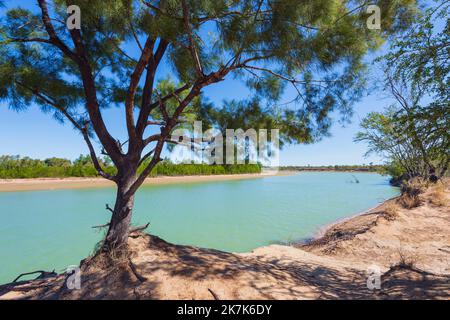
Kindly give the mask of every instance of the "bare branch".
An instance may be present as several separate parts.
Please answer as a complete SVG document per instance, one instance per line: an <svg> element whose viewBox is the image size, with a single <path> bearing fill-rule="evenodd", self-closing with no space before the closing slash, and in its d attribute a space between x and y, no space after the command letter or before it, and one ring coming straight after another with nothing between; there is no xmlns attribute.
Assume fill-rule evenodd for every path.
<svg viewBox="0 0 450 320"><path fill-rule="evenodd" d="M111 223L107 223L107 224L95 226L92 226L92 228L104 228L109 226L110 224Z"/></svg>
<svg viewBox="0 0 450 320"><path fill-rule="evenodd" d="M110 204L105 204L105 209L111 212L112 213L114 213L114 210L108 205Z"/></svg>
<svg viewBox="0 0 450 320"><path fill-rule="evenodd" d="M146 229L149 227L150 223L148 223L145 225L132 228L130 228L129 233L129 234L145 230Z"/></svg>

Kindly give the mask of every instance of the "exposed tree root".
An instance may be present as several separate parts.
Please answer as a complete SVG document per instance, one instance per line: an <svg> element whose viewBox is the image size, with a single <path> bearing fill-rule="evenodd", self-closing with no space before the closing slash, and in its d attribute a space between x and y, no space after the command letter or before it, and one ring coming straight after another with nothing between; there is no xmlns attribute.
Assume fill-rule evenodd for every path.
<svg viewBox="0 0 450 320"><path fill-rule="evenodd" d="M143 277L145 276L140 275L136 268L136 267L132 261L130 257L129 260L128 258L130 268L133 273L140 282L144 282L147 281L147 278Z"/></svg>
<svg viewBox="0 0 450 320"><path fill-rule="evenodd" d="M13 280L13 283L17 282L20 278L24 276L29 275L40 273L40 275L34 280L40 279L44 279L57 276L57 274L54 270L50 272L41 270L30 272L21 274Z"/></svg>
<svg viewBox="0 0 450 320"><path fill-rule="evenodd" d="M220 300L220 298L218 296L212 289L208 288L208 290L214 298L216 300Z"/></svg>

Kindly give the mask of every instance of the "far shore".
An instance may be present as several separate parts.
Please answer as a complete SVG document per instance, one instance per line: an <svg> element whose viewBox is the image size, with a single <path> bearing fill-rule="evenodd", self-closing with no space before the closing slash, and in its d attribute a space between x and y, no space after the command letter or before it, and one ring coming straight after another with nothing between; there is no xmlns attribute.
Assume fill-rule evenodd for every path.
<svg viewBox="0 0 450 320"><path fill-rule="evenodd" d="M9 192L30 191L49 190L72 189L94 188L113 187L114 183L103 178L94 178L73 177L69 178L47 178L25 179L0 179L0 192ZM297 172L287 171L280 171L275 173L245 174L211 175L174 176L166 176L150 177L145 180L144 185L163 185L170 184L189 183L236 180L251 179L261 178L271 176L283 176L295 174Z"/></svg>

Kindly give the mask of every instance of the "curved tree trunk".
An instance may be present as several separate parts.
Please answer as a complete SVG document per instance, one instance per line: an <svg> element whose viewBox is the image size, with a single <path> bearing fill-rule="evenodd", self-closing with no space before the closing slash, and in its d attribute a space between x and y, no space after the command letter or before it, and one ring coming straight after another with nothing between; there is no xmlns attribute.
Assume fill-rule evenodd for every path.
<svg viewBox="0 0 450 320"><path fill-rule="evenodd" d="M117 182L117 191L116 200L113 211L108 230L103 247L103 250L107 251L111 251L115 249L120 249L126 247L130 226L135 197L134 193L130 195L128 192L135 179L135 173L128 174Z"/></svg>

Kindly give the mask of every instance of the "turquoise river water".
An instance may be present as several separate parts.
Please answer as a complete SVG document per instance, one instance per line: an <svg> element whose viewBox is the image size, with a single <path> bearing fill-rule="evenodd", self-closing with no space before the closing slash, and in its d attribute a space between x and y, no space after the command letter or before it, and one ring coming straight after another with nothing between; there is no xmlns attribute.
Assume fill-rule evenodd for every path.
<svg viewBox="0 0 450 320"><path fill-rule="evenodd" d="M189 183L142 187L137 195L133 224L152 223L147 231L173 243L199 246L234 252L245 252L264 245L289 242L310 238L323 226L368 209L397 194L398 190L389 185L386 177L371 173L359 173L310 172L287 176L267 177L255 179L199 183ZM114 204L114 188L84 189L0 193L0 283L11 282L18 274L40 269L61 272L70 265L76 264L94 250L96 243L102 238L102 233L90 227L107 223L109 213L104 209L105 203ZM354 183L354 175L361 182Z"/></svg>

